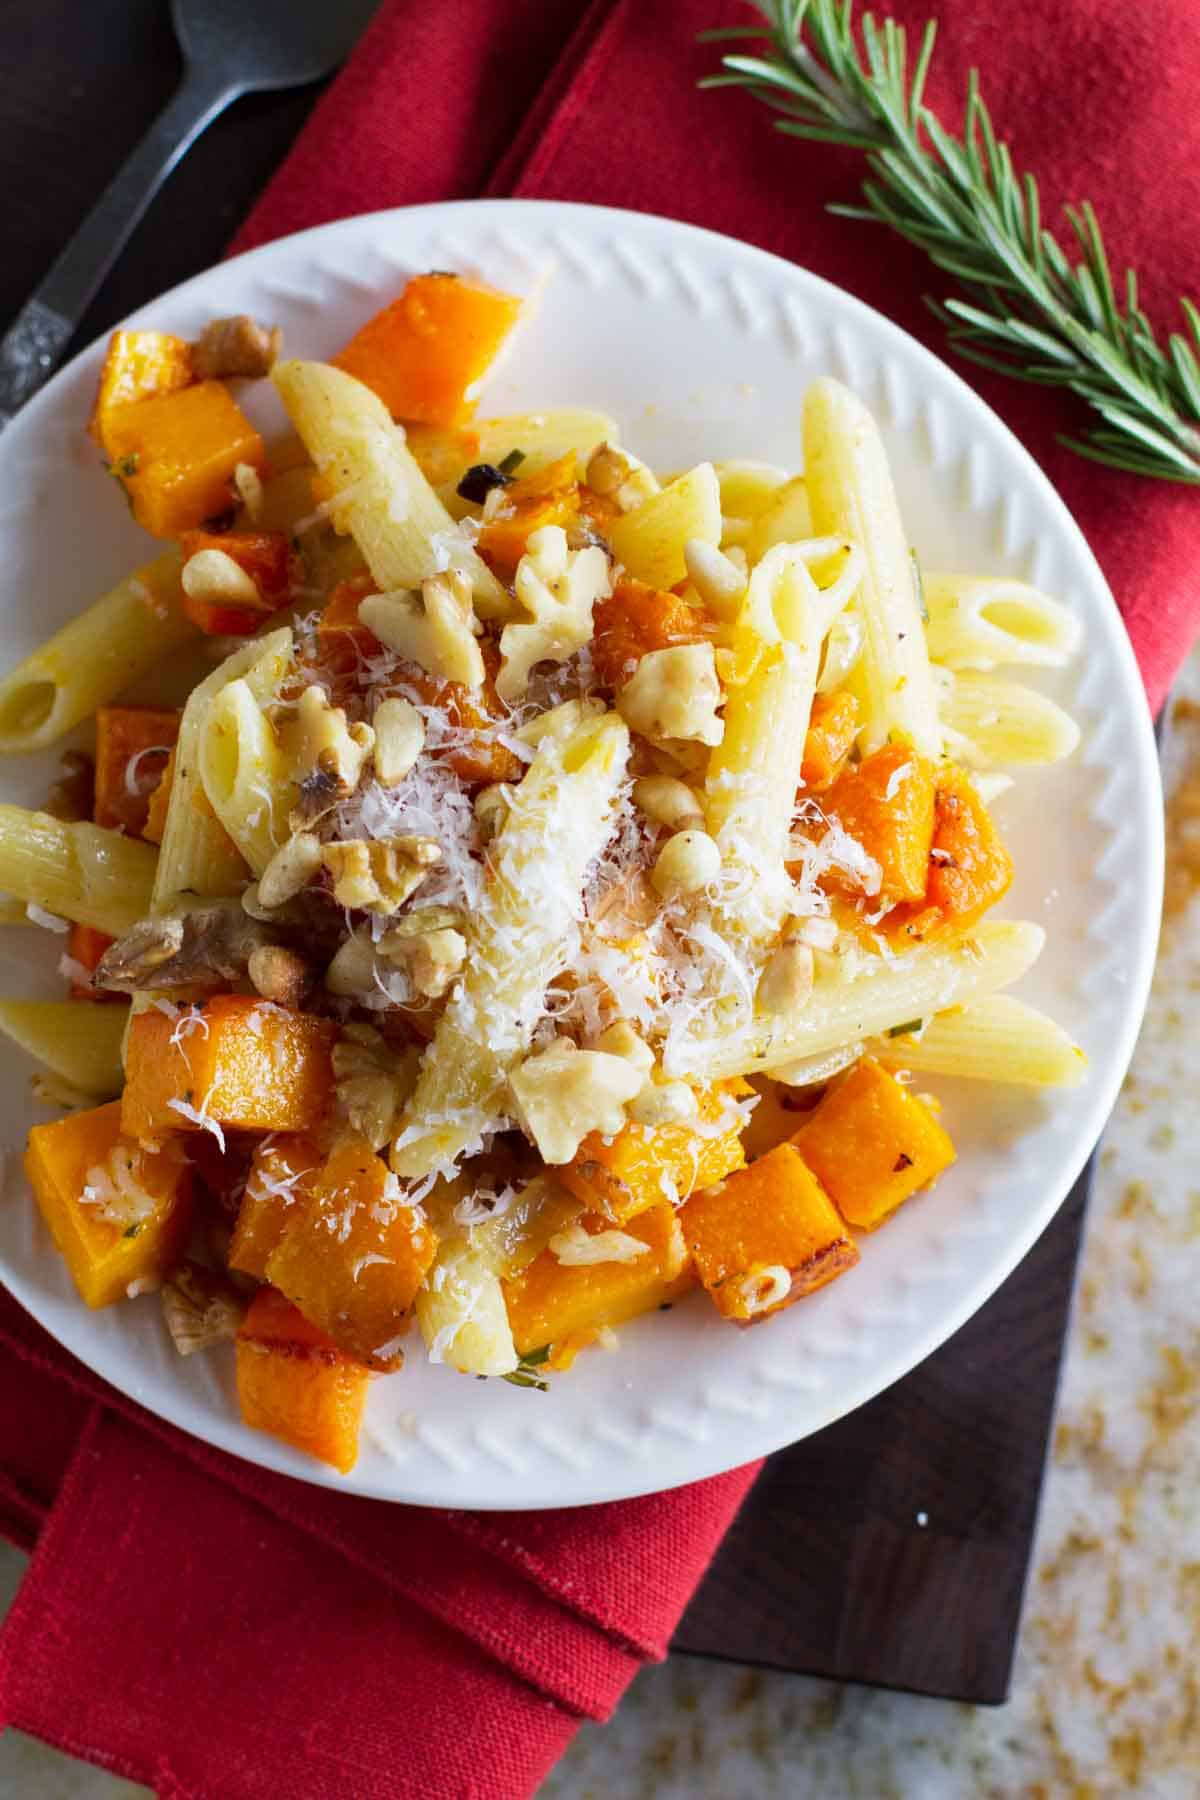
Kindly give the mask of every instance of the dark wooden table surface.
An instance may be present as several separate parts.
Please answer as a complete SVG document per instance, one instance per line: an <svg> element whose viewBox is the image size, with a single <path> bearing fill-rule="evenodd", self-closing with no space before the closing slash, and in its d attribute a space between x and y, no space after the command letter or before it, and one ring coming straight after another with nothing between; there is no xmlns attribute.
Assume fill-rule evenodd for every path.
<svg viewBox="0 0 1200 1800"><path fill-rule="evenodd" d="M983 1702L1005 1697L1037 1504L1084 1209L1082 1181L1043 1238L990 1304L923 1366L866 1407L816 1437L773 1457L677 1633L677 1649ZM162 0L7 0L0 10L0 190L5 198L5 247L0 263L0 325L7 325L83 214L173 89L181 66ZM156 294L214 262L303 123L318 90L242 100L203 137L168 182L88 313L75 349Z"/></svg>

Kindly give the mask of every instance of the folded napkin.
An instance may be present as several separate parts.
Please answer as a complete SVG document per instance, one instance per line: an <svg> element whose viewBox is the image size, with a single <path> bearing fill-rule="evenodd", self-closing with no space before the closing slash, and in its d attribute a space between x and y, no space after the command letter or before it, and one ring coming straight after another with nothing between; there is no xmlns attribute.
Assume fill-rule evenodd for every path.
<svg viewBox="0 0 1200 1800"><path fill-rule="evenodd" d="M681 1610L754 1476L754 1468L646 1500L560 1513L481 1515L390 1507L277 1478L186 1438L106 1388L0 1294L0 1528L36 1554L0 1640L0 1719L171 1795L240 1800L528 1795L584 1719L605 1717L642 1661L662 1655ZM920 295L938 283L915 253L876 228L828 218L825 202L854 196L858 157L773 137L765 113L744 97L696 92L715 55L694 33L747 16L727 0L596 0L583 12L569 0L390 0L241 232L236 249L356 211L487 192L576 199L673 214L748 239L822 273L940 346ZM1036 0L1014 0L997 32L992 11L969 0L945 0L932 99L950 115L976 61L999 125L1042 176L1047 202L1089 195L1098 204L1115 256L1138 260L1151 312L1200 287L1196 87L1200 72L1200 18L1184 0L1131 10L1120 0L1063 0L1051 20ZM1200 621L1189 553L1200 531L1200 496L1079 463L1054 443L1074 417L1069 400L966 371L1047 468L1085 529L1119 598L1154 706L1160 701ZM904 0L892 9L915 29L925 6Z"/></svg>

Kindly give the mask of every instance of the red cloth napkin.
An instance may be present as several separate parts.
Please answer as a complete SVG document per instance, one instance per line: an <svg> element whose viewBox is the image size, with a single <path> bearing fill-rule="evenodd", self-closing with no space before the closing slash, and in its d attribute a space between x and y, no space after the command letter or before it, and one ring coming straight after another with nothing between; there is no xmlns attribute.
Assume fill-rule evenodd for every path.
<svg viewBox="0 0 1200 1800"><path fill-rule="evenodd" d="M643 1659L662 1655L679 1614L753 1477L754 1469L639 1502L555 1514L471 1515L380 1506L268 1475L187 1439L105 1388L0 1295L0 1527L37 1553L0 1640L0 1718L170 1795L306 1798L528 1795L585 1717L604 1718ZM358 210L487 192L578 199L674 214L759 243L839 282L938 347L921 295L936 282L917 255L876 228L830 219L825 203L854 196L859 158L773 137L765 113L743 97L696 92L716 53L695 43L696 30L746 17L730 0L595 0L582 15L570 0L391 0L240 234L238 248ZM953 117L969 66L978 61L998 124L1041 175L1047 203L1089 195L1099 206L1116 259L1138 260L1149 310L1164 312L1178 292L1200 293L1200 242L1190 228L1200 196L1200 18L1186 1L1063 0L1050 16L1037 0L1014 0L997 32L992 10L969 0L944 0L932 100ZM967 371L1048 469L1087 532L1119 598L1154 705L1160 701L1200 619L1188 574L1200 501L1188 492L1085 466L1053 442L1076 418L1068 400ZM893 10L915 29L925 6L904 0Z"/></svg>

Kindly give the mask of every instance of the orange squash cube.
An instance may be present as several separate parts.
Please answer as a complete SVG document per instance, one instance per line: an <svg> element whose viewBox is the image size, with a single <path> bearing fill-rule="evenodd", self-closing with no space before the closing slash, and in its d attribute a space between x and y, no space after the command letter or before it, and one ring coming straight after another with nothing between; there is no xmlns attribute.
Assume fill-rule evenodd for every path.
<svg viewBox="0 0 1200 1800"><path fill-rule="evenodd" d="M181 1258L191 1221L191 1173L177 1143L150 1152L121 1134L120 1103L115 1102L35 1127L29 1133L24 1165L37 1203L83 1301L94 1309L124 1298L141 1283L157 1283Z"/></svg>
<svg viewBox="0 0 1200 1800"><path fill-rule="evenodd" d="M909 1196L930 1185L956 1158L952 1141L928 1107L872 1058L864 1058L830 1087L814 1112L790 1141L820 1181L844 1218L856 1229L871 1230L883 1223Z"/></svg>
<svg viewBox="0 0 1200 1800"><path fill-rule="evenodd" d="M858 706L853 694L844 691L833 694L817 694L814 698L804 746L801 769L802 789L808 792L823 792L831 785L844 766L854 743L858 728Z"/></svg>
<svg viewBox="0 0 1200 1800"><path fill-rule="evenodd" d="M333 590L319 618L317 628L318 641L323 662L335 674L352 675L362 662L380 656L384 648L380 641L359 619L359 607L363 599L379 591L371 575L362 575L340 582Z"/></svg>
<svg viewBox="0 0 1200 1800"><path fill-rule="evenodd" d="M934 826L935 775L929 761L904 745L888 744L864 759L856 768L847 768L834 782L822 801L823 810L838 822L879 865L882 873L881 898L886 901L920 900L925 896ZM842 881L832 873L824 879L832 886L842 886Z"/></svg>
<svg viewBox="0 0 1200 1800"><path fill-rule="evenodd" d="M105 425L105 450L114 473L123 484L138 522L155 537L173 538L229 511L234 503L230 485L236 466L243 462L261 470L266 462L264 442L221 382L210 380L151 397L112 412Z"/></svg>
<svg viewBox="0 0 1200 1800"><path fill-rule="evenodd" d="M888 915L887 930L894 941L919 942L970 927L1006 894L1013 877L1013 865L989 812L966 773L949 762L938 769L933 839L924 901L897 907Z"/></svg>
<svg viewBox="0 0 1200 1800"><path fill-rule="evenodd" d="M594 608L593 660L599 679L610 688L620 688L630 679L642 657L658 649L707 641L715 635L715 623L710 614L668 591L660 590L624 574L615 581L611 595L598 601Z"/></svg>
<svg viewBox="0 0 1200 1800"><path fill-rule="evenodd" d="M255 1298L237 1335L235 1377L243 1422L347 1473L357 1460L359 1434L370 1377L369 1371L348 1358L281 1295L264 1287Z"/></svg>
<svg viewBox="0 0 1200 1800"><path fill-rule="evenodd" d="M266 1282L268 1258L281 1242L289 1221L303 1211L324 1157L314 1141L300 1133L273 1133L256 1145L226 1259L230 1268Z"/></svg>
<svg viewBox="0 0 1200 1800"><path fill-rule="evenodd" d="M102 956L115 940L94 928L74 923L68 937L68 957L83 970L93 974ZM95 1003L127 1003L126 996L86 984L77 976L71 978L70 999Z"/></svg>
<svg viewBox="0 0 1200 1800"><path fill-rule="evenodd" d="M267 1278L342 1349L369 1367L384 1371L399 1368L404 1361L399 1339L407 1329L416 1295L434 1258L438 1240L422 1212L402 1201L396 1179L364 1138L351 1136L337 1144L311 1182L307 1203L285 1220L281 1241L267 1258Z"/></svg>
<svg viewBox="0 0 1200 1800"><path fill-rule="evenodd" d="M859 1254L836 1209L796 1150L785 1142L720 1184L693 1194L681 1210L682 1230L701 1282L722 1315L745 1324L766 1317L832 1281L859 1261Z"/></svg>
<svg viewBox="0 0 1200 1800"><path fill-rule="evenodd" d="M95 793L94 820L97 825L119 829L136 836L143 833L150 807L150 797L160 783L178 736L180 714L174 710L119 705L98 707L96 715Z"/></svg>
<svg viewBox="0 0 1200 1800"><path fill-rule="evenodd" d="M295 1132L317 1125L327 1110L332 1094L331 1050L337 1027L328 1021L249 996L220 995L193 1009L191 1021L173 1019L152 1008L132 1019L127 1051L126 1086L122 1100L122 1130L136 1139L156 1138L161 1132L202 1130L206 1119L229 1129Z"/></svg>
<svg viewBox="0 0 1200 1800"><path fill-rule="evenodd" d="M160 394L175 391L191 384L194 379L192 348L186 340L158 331L117 331L111 336L101 373L96 400L88 428L90 435L111 458L113 453L107 438L107 427L113 416L125 407Z"/></svg>
<svg viewBox="0 0 1200 1800"><path fill-rule="evenodd" d="M467 394L486 372L521 312L521 299L453 274L433 272L410 279L399 297L371 318L332 361L376 392L395 418L451 427L470 419L474 407Z"/></svg>
<svg viewBox="0 0 1200 1800"><path fill-rule="evenodd" d="M647 1246L646 1253L630 1261L610 1261L578 1265L564 1264L547 1248L526 1269L503 1281L506 1306L516 1348L520 1355L628 1320L678 1299L694 1284L675 1209L661 1202L621 1229ZM613 1228L610 1221L590 1214L579 1221L591 1236Z"/></svg>
<svg viewBox="0 0 1200 1800"><path fill-rule="evenodd" d="M745 1158L741 1141L744 1120L736 1113L726 1129L715 1134L699 1131L690 1123L644 1126L629 1121L610 1142L594 1131L582 1140L574 1160L556 1171L559 1179L589 1210L621 1226L655 1204L684 1198L697 1188L710 1186L744 1165ZM711 1127L728 1109L730 1100L745 1097L753 1091L746 1082L734 1077L698 1092L698 1124Z"/></svg>
<svg viewBox="0 0 1200 1800"><path fill-rule="evenodd" d="M580 497L576 474L576 454L572 451L525 478L518 479L505 489L497 510L488 517L478 534L477 549L500 579L511 583L531 533L549 525L567 526L579 519Z"/></svg>

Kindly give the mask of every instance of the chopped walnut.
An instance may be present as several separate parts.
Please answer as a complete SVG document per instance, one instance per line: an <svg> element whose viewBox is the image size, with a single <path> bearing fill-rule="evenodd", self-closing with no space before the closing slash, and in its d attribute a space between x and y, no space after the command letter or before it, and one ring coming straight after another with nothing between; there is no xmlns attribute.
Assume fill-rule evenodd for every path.
<svg viewBox="0 0 1200 1800"><path fill-rule="evenodd" d="M44 810L64 822L70 823L93 819L94 808L95 770L91 756L76 750L68 750L60 757L60 774L51 787L45 803Z"/></svg>
<svg viewBox="0 0 1200 1800"><path fill-rule="evenodd" d="M420 592L395 591L367 596L359 605L359 619L390 649L439 679L458 683L474 690L482 686L486 674L481 650L476 638L480 628L473 607L471 578L460 570L451 569L423 581Z"/></svg>
<svg viewBox="0 0 1200 1800"><path fill-rule="evenodd" d="M264 998L286 1006L299 1006L311 983L312 973L306 960L298 952L279 945L261 945L251 952L246 971L254 988Z"/></svg>
<svg viewBox="0 0 1200 1800"><path fill-rule="evenodd" d="M592 639L594 603L611 592L609 561L604 550L594 547L570 551L564 530L557 526L545 526L531 533L515 576L515 593L528 618L505 626L500 639L502 666L496 685L501 698L510 702L524 694L533 667L542 661L564 662Z"/></svg>
<svg viewBox="0 0 1200 1800"><path fill-rule="evenodd" d="M364 1023L350 1022L343 1027L332 1053L336 1100L347 1121L379 1151L395 1134L402 1110L416 1083L421 1057L414 1047L393 1053L380 1033Z"/></svg>
<svg viewBox="0 0 1200 1800"><path fill-rule="evenodd" d="M724 699L716 671L713 646L707 643L680 645L652 651L641 658L634 674L618 695L617 708L630 727L648 739L694 740L712 747L722 742L724 726L716 711Z"/></svg>
<svg viewBox="0 0 1200 1800"><path fill-rule="evenodd" d="M306 787L326 799L331 792L337 799L348 797L357 786L375 742L373 728L363 723L348 724L344 709L332 705L321 687L312 684L300 695L291 718L282 720L281 736L303 796L297 811L304 811L304 795Z"/></svg>
<svg viewBox="0 0 1200 1800"><path fill-rule="evenodd" d="M218 1272L191 1261L180 1264L162 1288L160 1295L164 1319L175 1348L181 1355L187 1356L221 1341L234 1338L243 1319L246 1305L231 1283Z"/></svg>
<svg viewBox="0 0 1200 1800"><path fill-rule="evenodd" d="M428 999L440 998L463 966L467 950L466 940L456 926L461 917L449 909L432 907L409 913L382 936L376 949L385 960L401 969L417 994Z"/></svg>
<svg viewBox="0 0 1200 1800"><path fill-rule="evenodd" d="M263 925L249 916L238 900L206 903L186 911L143 920L105 952L95 970L94 985L102 989L130 993L146 989L168 990L192 985L221 986L244 977L252 952L268 941Z"/></svg>
<svg viewBox="0 0 1200 1800"><path fill-rule="evenodd" d="M630 453L604 442L592 454L586 468L586 484L596 493L612 498L624 513L633 510L660 490L660 484L650 469Z"/></svg>
<svg viewBox="0 0 1200 1800"><path fill-rule="evenodd" d="M441 858L441 847L431 838L414 835L383 841L357 840L323 845L322 862L332 877L334 898L340 905L385 915L395 912L414 893Z"/></svg>
<svg viewBox="0 0 1200 1800"><path fill-rule="evenodd" d="M211 320L193 347L192 363L195 374L202 380L236 378L259 379L269 374L280 352L283 337L278 327L264 327L246 314Z"/></svg>

